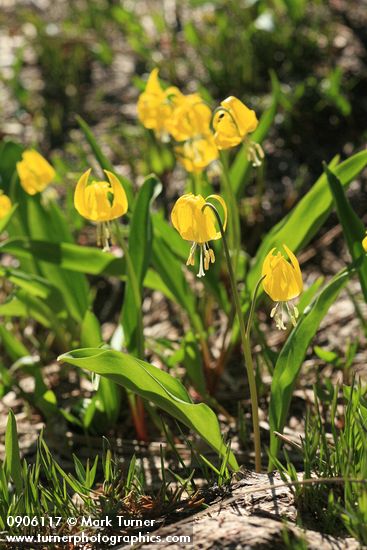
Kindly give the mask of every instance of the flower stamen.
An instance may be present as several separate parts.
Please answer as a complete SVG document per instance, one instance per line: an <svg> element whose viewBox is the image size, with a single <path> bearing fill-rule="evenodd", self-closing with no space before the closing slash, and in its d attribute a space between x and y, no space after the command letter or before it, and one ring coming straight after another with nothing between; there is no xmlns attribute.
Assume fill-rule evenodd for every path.
<svg viewBox="0 0 367 550"><path fill-rule="evenodd" d="M186 263L187 266L194 266L195 263L194 256L197 246L197 244L198 243L194 242L193 243L190 250L189 256Z"/></svg>
<svg viewBox="0 0 367 550"><path fill-rule="evenodd" d="M205 273L203 265L203 251L204 245L200 245L200 256L199 271L197 275L198 278L205 276Z"/></svg>
<svg viewBox="0 0 367 550"><path fill-rule="evenodd" d="M263 160L265 155L263 150L260 144L252 141L247 141L247 158L250 163L251 161L251 163L253 167L257 167L261 166Z"/></svg>

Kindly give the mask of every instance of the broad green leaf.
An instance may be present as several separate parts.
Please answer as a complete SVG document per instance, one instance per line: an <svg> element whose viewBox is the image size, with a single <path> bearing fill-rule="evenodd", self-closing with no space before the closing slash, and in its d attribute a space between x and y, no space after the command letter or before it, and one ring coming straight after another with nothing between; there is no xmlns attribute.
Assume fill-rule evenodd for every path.
<svg viewBox="0 0 367 550"><path fill-rule="evenodd" d="M186 280L183 271L183 266L164 241L160 236L156 235L153 242L153 254L152 261L154 269L158 272L163 282L169 290L175 297L177 303L181 305L183 309L189 313L190 317L196 314L196 302L195 297Z"/></svg>
<svg viewBox="0 0 367 550"><path fill-rule="evenodd" d="M81 321L89 305L87 281L83 275L74 271L65 270L48 262L41 261L37 257L37 263L43 276L52 282L59 289L63 296L69 313L77 321ZM41 203L39 196L27 197L27 202L28 209L27 213L28 233L31 239L50 241L53 244L58 244L63 237L65 231L65 227L56 223L51 213L47 211Z"/></svg>
<svg viewBox="0 0 367 550"><path fill-rule="evenodd" d="M81 246L64 242L58 243L52 243L42 240L35 240L24 238L15 238L0 243L0 252L6 252L13 255L18 258L22 258L29 259L34 258L57 265L63 269L86 274L112 276L124 278L125 274L125 260L114 256L97 248Z"/></svg>
<svg viewBox="0 0 367 550"><path fill-rule="evenodd" d="M345 286L354 270L345 270L338 274L325 286L300 317L295 327L289 336L279 356L275 366L271 388L271 393L269 414L270 434L270 452L272 456L277 456L280 445L279 439L274 435L274 431L282 432L285 424L294 388L309 346L321 322L341 290ZM273 467L270 461L269 468Z"/></svg>
<svg viewBox="0 0 367 550"><path fill-rule="evenodd" d="M19 205L12 227L12 235L38 240L44 240L56 245L66 236L71 241L71 235L65 222L60 215L55 215L56 206L50 208L50 204L44 204L40 194L30 196L23 190L19 183L18 177L15 177L12 182L11 197ZM37 273L49 280L59 289L63 296L68 312L76 321L80 322L88 306L88 287L86 279L82 274L62 269L58 266L34 257L32 262L23 263L22 267L24 271Z"/></svg>
<svg viewBox="0 0 367 550"><path fill-rule="evenodd" d="M140 355L139 350L144 349L144 344L143 329L141 320L142 296L143 282L149 266L151 257L153 236L151 219L150 214L150 207L152 202L161 190L161 185L158 179L154 175L150 175L145 180L139 192L134 205L134 210L131 218L128 249L132 267L131 273L127 269L127 279L124 296L124 301L121 316L121 321L124 331L125 345L129 352L135 355Z"/></svg>
<svg viewBox="0 0 367 550"><path fill-rule="evenodd" d="M327 181L327 176L323 174L304 197L300 200L293 210L274 227L264 238L255 257L247 278L247 289L252 293L261 275L262 264L266 256L273 247L281 247L284 243L295 253L307 244L318 231L329 215L332 207L332 196ZM351 157L334 168L334 172L345 187L352 181L367 164L367 151L363 151Z"/></svg>
<svg viewBox="0 0 367 550"><path fill-rule="evenodd" d="M265 139L274 120L277 110L281 91L279 82L275 74L276 73L271 73L272 87L272 101L268 110L264 112L259 122L259 124L255 132L251 134L250 139L255 142L261 144ZM249 181L249 176L251 172L251 163L247 157L246 144L244 144L238 152L230 169L230 181L235 194L239 197L242 195L244 188Z"/></svg>
<svg viewBox="0 0 367 550"><path fill-rule="evenodd" d="M362 241L365 236L365 228L362 222L356 214L346 196L342 185L340 181L330 169L325 165L324 167L330 188L334 201L338 217L343 229L344 234L350 254L354 262L359 262L358 273L362 290L364 295L365 300L367 303L367 257L362 245ZM361 258L361 262L357 261Z"/></svg>
<svg viewBox="0 0 367 550"><path fill-rule="evenodd" d="M98 162L102 170L106 170L110 171L114 173L121 183L126 193L128 200L129 205L131 205L133 201L133 191L132 186L129 180L115 173L115 170L113 166L104 154L101 149L90 127L81 117L77 115L76 118L82 131L88 142L96 159Z"/></svg>
<svg viewBox="0 0 367 550"><path fill-rule="evenodd" d="M7 475L11 477L14 483L18 495L20 495L23 489L22 472L18 439L16 420L12 410L10 410L8 416L5 438L5 468Z"/></svg>
<svg viewBox="0 0 367 550"><path fill-rule="evenodd" d="M61 356L59 360L99 374L106 377L145 399L152 402L188 427L193 430L223 457L227 451L221 436L219 424L216 415L205 403L193 404L185 388L178 380L167 373L143 361L126 354L111 350L93 349L81 349L69 352ZM232 452L229 459L230 466L234 469L239 468Z"/></svg>
<svg viewBox="0 0 367 550"><path fill-rule="evenodd" d="M0 267L0 276L5 278L9 281L33 295L47 301L54 312L61 313L64 309L64 305L62 297L59 290L47 280L36 275L25 273L19 270L4 268Z"/></svg>

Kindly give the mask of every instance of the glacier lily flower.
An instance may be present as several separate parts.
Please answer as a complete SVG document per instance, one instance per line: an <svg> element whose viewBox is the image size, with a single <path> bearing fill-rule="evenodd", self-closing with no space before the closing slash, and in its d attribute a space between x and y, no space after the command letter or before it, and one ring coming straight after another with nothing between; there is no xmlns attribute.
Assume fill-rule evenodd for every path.
<svg viewBox="0 0 367 550"><path fill-rule="evenodd" d="M232 96L222 101L219 107L215 110L212 123L214 131L214 137L217 147L221 150L231 148L245 141L247 145L248 160L255 166L260 166L264 155L263 151L260 145L249 140L247 135L256 130L258 124L258 120L254 111L250 109L237 98Z"/></svg>
<svg viewBox="0 0 367 550"><path fill-rule="evenodd" d="M167 141L169 136L169 126L174 109L181 98L182 94L178 88L171 86L165 90L161 87L158 76L159 71L156 67L150 74L146 86L145 90L139 97L137 105L138 118L146 128L154 131L157 136L164 141Z"/></svg>
<svg viewBox="0 0 367 550"><path fill-rule="evenodd" d="M104 250L108 250L111 236L110 226L109 222L125 214L128 209L128 201L125 191L117 177L111 172L104 170L109 181L94 181L87 183L92 169L88 169L79 179L75 190L74 199L74 204L76 209L80 215L89 220L97 223L97 243L99 246L103 245Z"/></svg>
<svg viewBox="0 0 367 550"><path fill-rule="evenodd" d="M276 304L271 311L271 317L275 319L277 328L284 331L286 328L284 321L284 305L294 327L298 316L298 310L296 306L289 302L300 295L303 289L303 285L302 276L298 260L291 250L283 243L283 247L290 261L288 261L279 250L275 255L274 252L277 248L273 248L265 258L262 269L263 283L264 290Z"/></svg>
<svg viewBox="0 0 367 550"><path fill-rule="evenodd" d="M227 218L227 209L225 201L218 195L210 195L205 199L200 195L196 195L189 193L180 197L175 204L171 214L171 220L173 225L183 239L191 242L192 244L186 265L195 265L195 253L198 246L200 250L200 256L199 271L197 275L199 278L205 276L205 271L209 269L210 263L215 263L215 257L214 252L209 245L209 241L221 239L221 234L216 227L214 214L209 208L203 209L204 206L209 199L215 199L220 203L224 211L224 218L223 227L226 228Z"/></svg>
<svg viewBox="0 0 367 550"><path fill-rule="evenodd" d="M55 177L55 170L44 157L34 150L27 150L23 152L21 161L17 162L16 167L21 185L26 192L30 195L34 195L39 192L42 192L52 181Z"/></svg>

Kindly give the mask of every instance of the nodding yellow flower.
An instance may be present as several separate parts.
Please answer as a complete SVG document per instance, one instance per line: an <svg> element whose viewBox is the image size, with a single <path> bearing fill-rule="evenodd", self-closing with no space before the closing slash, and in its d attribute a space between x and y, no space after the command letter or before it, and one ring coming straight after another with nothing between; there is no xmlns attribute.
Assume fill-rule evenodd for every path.
<svg viewBox="0 0 367 550"><path fill-rule="evenodd" d="M220 203L224 211L224 219L223 226L225 230L227 219L227 209L225 201L218 195L210 195L205 199L200 195L195 195L188 193L179 198L175 204L171 214L171 220L173 225L184 240L191 241L192 244L186 265L195 265L195 252L198 245L200 249L200 258L199 271L197 275L199 278L205 276L205 270L209 269L210 263L215 263L215 257L214 252L209 245L209 241L213 240L217 240L221 238L221 233L216 229L215 216L210 208L203 209L203 207L209 199L215 199Z"/></svg>
<svg viewBox="0 0 367 550"><path fill-rule="evenodd" d="M168 128L172 114L176 106L182 95L178 88L172 86L163 91L158 76L158 69L156 68L150 73L145 90L139 97L137 105L138 116L143 125L147 128L153 130L160 139L167 140L169 131Z"/></svg>
<svg viewBox="0 0 367 550"><path fill-rule="evenodd" d="M294 304L289 304L288 302L299 296L303 289L303 284L301 270L297 258L287 246L283 243L283 247L290 261L287 261L280 251L274 254L275 248L273 248L265 258L262 269L262 276L265 276L263 283L264 290L276 304L271 313L271 317L275 319L277 328L285 330L284 317L284 304L293 325L295 326L298 315L298 310Z"/></svg>
<svg viewBox="0 0 367 550"><path fill-rule="evenodd" d="M233 147L246 140L248 145L247 152L249 161L255 166L261 165L261 161L264 157L263 150L259 144L247 140L247 135L257 129L258 121L255 112L250 109L235 97L231 96L221 102L214 114L213 121L214 136L218 149L227 149Z"/></svg>
<svg viewBox="0 0 367 550"><path fill-rule="evenodd" d="M199 135L203 136L210 135L210 126L212 114L211 110L198 93L194 93L186 96L182 96L173 112L168 128L171 135L176 141L181 142L195 137Z"/></svg>
<svg viewBox="0 0 367 550"><path fill-rule="evenodd" d="M212 135L208 135L204 137L197 136L184 142L182 145L175 147L175 152L179 161L188 172L193 173L201 173L207 166L218 158L218 151Z"/></svg>
<svg viewBox="0 0 367 550"><path fill-rule="evenodd" d="M36 193L41 192L51 183L55 176L55 170L44 157L34 150L27 150L23 152L21 161L17 162L16 166L21 185L26 192L31 195L35 195Z"/></svg>
<svg viewBox="0 0 367 550"><path fill-rule="evenodd" d="M6 195L1 191L0 192L0 220L6 217L7 215L10 211L12 207L12 203L9 197Z"/></svg>
<svg viewBox="0 0 367 550"><path fill-rule="evenodd" d="M367 233L366 231L366 235L362 241L362 245L364 250L365 250L366 253L367 251Z"/></svg>
<svg viewBox="0 0 367 550"><path fill-rule="evenodd" d="M97 241L98 245L103 245L105 250L109 250L109 241L111 234L109 222L125 214L128 209L128 202L125 191L117 177L111 172L104 170L109 181L93 181L87 184L92 169L88 169L79 179L75 190L74 199L74 204L77 211L85 218L97 223Z"/></svg>

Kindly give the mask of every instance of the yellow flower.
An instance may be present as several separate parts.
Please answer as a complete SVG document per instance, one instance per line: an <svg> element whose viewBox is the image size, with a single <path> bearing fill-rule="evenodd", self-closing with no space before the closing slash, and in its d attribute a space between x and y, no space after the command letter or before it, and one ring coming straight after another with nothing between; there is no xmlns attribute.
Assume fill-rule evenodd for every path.
<svg viewBox="0 0 367 550"><path fill-rule="evenodd" d="M366 235L362 241L362 244L363 248L367 253L367 232Z"/></svg>
<svg viewBox="0 0 367 550"><path fill-rule="evenodd" d="M143 125L147 128L155 131L156 135L162 139L166 139L169 131L168 126L173 112L182 95L178 88L172 86L163 91L158 78L158 70L156 67L151 73L148 79L145 91L139 97L137 105L138 116Z"/></svg>
<svg viewBox="0 0 367 550"><path fill-rule="evenodd" d="M12 207L12 204L10 198L6 195L1 192L3 191L0 191L0 220L6 217L7 215L10 211Z"/></svg>
<svg viewBox="0 0 367 550"><path fill-rule="evenodd" d="M243 141L247 134L252 132L257 128L258 122L255 112L246 107L242 102L235 97L231 96L221 102L221 106L216 110L213 121L213 126L215 133L214 138L219 149L226 149L237 145Z"/></svg>
<svg viewBox="0 0 367 550"><path fill-rule="evenodd" d="M298 310L294 305L287 302L297 297L301 294L303 287L302 275L297 258L287 246L283 243L283 247L290 261L287 261L280 251L274 254L275 248L273 248L265 258L262 269L262 276L265 276L263 283L264 290L276 304L271 313L271 317L275 318L277 329L285 329L284 318L284 303L293 325L295 326L298 315Z"/></svg>
<svg viewBox="0 0 367 550"><path fill-rule="evenodd" d="M16 164L18 174L22 187L28 194L33 195L44 190L51 182L55 176L55 170L36 150L26 150L22 155L22 160Z"/></svg>
<svg viewBox="0 0 367 550"><path fill-rule="evenodd" d="M97 241L99 245L103 244L105 250L109 248L109 240L111 235L109 225L110 221L119 217L126 213L128 209L128 202L125 191L117 177L111 172L104 170L109 181L93 181L88 185L88 181L91 170L89 168L80 178L75 189L74 200L74 204L77 211L85 218L98 223L97 230Z"/></svg>
<svg viewBox="0 0 367 550"><path fill-rule="evenodd" d="M214 252L209 245L209 241L221 238L221 233L217 230L215 222L215 216L211 209L206 207L203 212L203 207L209 199L215 199L220 203L224 211L224 221L223 226L225 230L227 219L227 209L225 201L218 195L210 195L205 199L200 195L195 195L188 193L179 198L175 204L171 214L171 220L174 227L180 234L183 239L192 242L192 244L186 265L195 265L194 257L197 246L200 246L200 263L198 277L203 277L210 264L215 262Z"/></svg>
<svg viewBox="0 0 367 550"><path fill-rule="evenodd" d="M198 136L184 142L183 145L180 145L175 148L175 152L180 162L187 171L197 173L201 172L212 162L218 158L218 151L213 138L210 134L205 137Z"/></svg>
<svg viewBox="0 0 367 550"><path fill-rule="evenodd" d="M205 136L210 134L210 124L212 115L209 106L205 104L198 93L194 93L186 96L182 96L172 114L171 120L169 122L168 129L174 139L179 142L188 140L198 135Z"/></svg>

